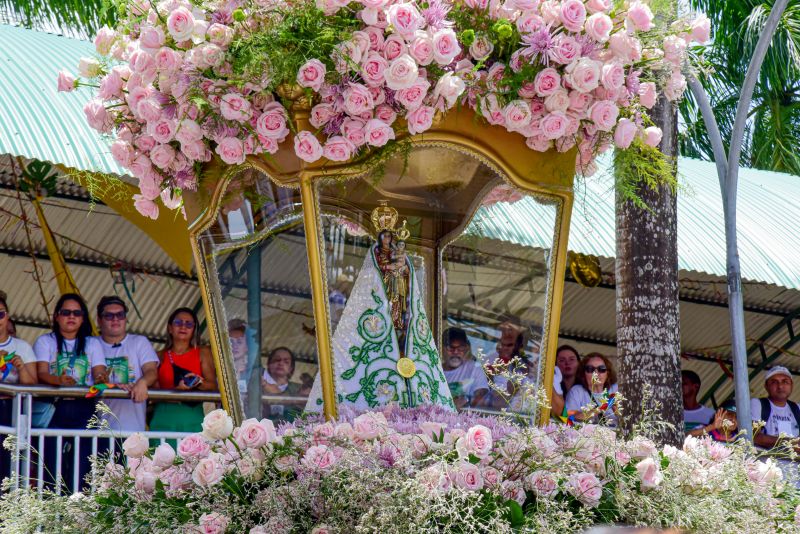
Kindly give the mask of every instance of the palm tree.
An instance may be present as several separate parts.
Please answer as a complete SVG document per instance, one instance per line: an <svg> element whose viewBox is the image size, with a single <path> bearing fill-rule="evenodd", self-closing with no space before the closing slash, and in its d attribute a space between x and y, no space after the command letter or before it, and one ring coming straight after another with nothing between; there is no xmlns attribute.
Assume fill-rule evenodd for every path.
<svg viewBox="0 0 800 534"><path fill-rule="evenodd" d="M94 36L99 28L105 25L114 26L116 11L111 0L0 0L0 22L21 24L26 27L40 30L55 31L77 37L89 38Z"/></svg>
<svg viewBox="0 0 800 534"><path fill-rule="evenodd" d="M784 12L762 67L753 97L740 160L742 166L785 172L800 175L800 2L793 0ZM699 79L707 92L728 153L736 109L746 72L757 41L775 0L690 0L691 7L707 13L712 22L715 38L706 53L714 72ZM681 134L680 147L682 155L709 160L714 159L706 128L694 99L688 92L680 109L686 128Z"/></svg>

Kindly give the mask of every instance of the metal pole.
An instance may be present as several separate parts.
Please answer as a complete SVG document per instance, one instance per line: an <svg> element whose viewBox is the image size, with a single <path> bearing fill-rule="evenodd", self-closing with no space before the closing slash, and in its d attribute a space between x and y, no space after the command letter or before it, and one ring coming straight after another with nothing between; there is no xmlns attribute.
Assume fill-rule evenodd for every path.
<svg viewBox="0 0 800 534"><path fill-rule="evenodd" d="M246 417L261 419L261 376L262 372L261 359L261 342L262 338L261 325L262 320L261 307L261 246L256 246L248 250L248 255L246 261L247 285L247 310L248 326L246 330L248 353L247 403L245 407Z"/></svg>

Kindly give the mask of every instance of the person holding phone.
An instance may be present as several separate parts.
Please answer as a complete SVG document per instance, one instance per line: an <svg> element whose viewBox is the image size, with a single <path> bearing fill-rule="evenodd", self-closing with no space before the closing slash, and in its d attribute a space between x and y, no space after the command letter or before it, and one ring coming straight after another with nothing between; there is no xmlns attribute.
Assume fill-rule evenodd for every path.
<svg viewBox="0 0 800 534"><path fill-rule="evenodd" d="M158 384L160 389L216 391L217 387L214 365L209 347L199 345L198 320L194 311L188 308L178 308L169 317L167 324L168 341L164 349L159 353ZM204 414L201 402L160 402L156 406L150 425L150 430L158 430L188 432L200 432Z"/></svg>

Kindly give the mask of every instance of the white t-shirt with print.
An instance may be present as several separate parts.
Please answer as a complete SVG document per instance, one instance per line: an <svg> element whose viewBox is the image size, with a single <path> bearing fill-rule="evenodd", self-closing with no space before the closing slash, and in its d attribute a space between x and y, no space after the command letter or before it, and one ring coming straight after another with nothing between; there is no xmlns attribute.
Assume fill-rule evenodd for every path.
<svg viewBox="0 0 800 534"><path fill-rule="evenodd" d="M481 364L472 360L466 360L460 367L450 370L444 370L444 374L449 387L453 396L466 396L471 401L476 391L483 389L488 391L488 380Z"/></svg>
<svg viewBox="0 0 800 534"><path fill-rule="evenodd" d="M11 355L19 356L25 364L36 362L36 358L32 348L28 343L15 337L9 336L5 343L0 343L0 351L4 351ZM0 372L0 381L10 384L19 384L19 374L18 369L9 363L9 367L8 374L3 378L4 372Z"/></svg>
<svg viewBox="0 0 800 534"><path fill-rule="evenodd" d="M33 348L37 362L45 362L49 364L49 373L57 377L65 372L67 376L74 378L78 386L93 386L92 368L96 366L105 366L105 359L102 349L95 339L90 337L86 339L84 354L74 355L76 340L64 340L63 345L64 352L57 347L56 336L53 332L40 336L35 342Z"/></svg>
<svg viewBox="0 0 800 534"><path fill-rule="evenodd" d="M109 344L100 337L94 338L102 348L108 372L108 383L115 384L134 384L142 375L142 366L147 363L159 363L159 359L149 340L145 336L128 334L119 344ZM102 400L111 410L115 416L105 415L104 419L109 423L110 428L114 430L137 431L144 431L146 427L146 402L134 402L129 399L115 399L109 398Z"/></svg>
<svg viewBox="0 0 800 534"><path fill-rule="evenodd" d="M788 403L782 407L778 407L770 401L771 409L769 420L765 422L765 426L763 432L768 435L778 437L781 433L792 437L796 437L800 436L800 429ZM751 417L753 421L759 421L763 420L761 416L761 400L754 397L751 401Z"/></svg>

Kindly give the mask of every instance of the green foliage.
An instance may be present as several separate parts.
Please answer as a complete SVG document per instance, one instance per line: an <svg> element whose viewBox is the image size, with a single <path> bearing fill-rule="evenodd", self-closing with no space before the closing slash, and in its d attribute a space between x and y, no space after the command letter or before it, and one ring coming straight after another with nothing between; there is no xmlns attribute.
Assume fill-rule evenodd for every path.
<svg viewBox="0 0 800 534"><path fill-rule="evenodd" d="M649 209L638 193L641 188L649 188L655 190L665 185L673 191L677 189L677 181L675 174L674 163L656 148L645 144L639 139L635 139L628 150L614 150L613 165L617 192L624 200L632 202L641 209Z"/></svg>
<svg viewBox="0 0 800 534"><path fill-rule="evenodd" d="M42 30L50 28L54 25L64 31L86 37L92 37L102 25L114 26L117 19L117 12L111 0L0 0L0 13L4 13L9 20L16 21L25 27Z"/></svg>
<svg viewBox="0 0 800 534"><path fill-rule="evenodd" d="M298 71L303 64L310 59L317 58L324 62L329 69L334 67L333 61L330 57L336 44L349 38L363 23L355 18L355 12L343 10L332 16L327 16L312 3L303 2L292 6L291 10L277 10L264 27L252 32L242 32L240 37L233 42L229 51L232 58L233 73L244 79L261 80L266 76L268 80L267 87L273 89L283 82L294 82Z"/></svg>

